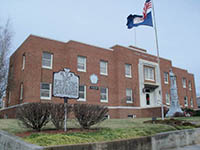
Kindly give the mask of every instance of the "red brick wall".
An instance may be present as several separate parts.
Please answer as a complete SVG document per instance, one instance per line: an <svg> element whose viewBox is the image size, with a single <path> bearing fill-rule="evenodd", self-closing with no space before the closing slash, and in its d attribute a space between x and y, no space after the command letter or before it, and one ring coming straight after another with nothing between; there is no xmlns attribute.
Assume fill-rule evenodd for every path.
<svg viewBox="0 0 200 150"><path fill-rule="evenodd" d="M98 104L112 106L129 106L140 107L138 65L139 59L149 60L147 61L157 62L157 58L144 52L139 49L135 50L117 45L112 47L112 50L108 50L101 48L73 41L66 43L56 41L30 35L25 41L10 58L10 63L13 68L12 74L13 76L13 83L14 87L11 91L11 101L8 105L8 92L7 95L7 101L6 106L10 106L26 102L37 102L41 101L46 102L50 102L47 100L40 100L40 83L43 82L52 83L53 77L53 72L57 72L65 68L70 68L72 72L80 76L80 84L86 85L87 89L87 101L82 103ZM163 100L165 104L165 96L166 92L170 93L170 84L164 84L164 72L169 72L169 68L173 68L174 73L178 76L178 92L181 105L184 103L183 98L186 93L189 101L191 96L193 97L194 103L194 108L197 108L196 101L196 97L194 79L193 75L184 70L172 67L171 61L162 58L160 62ZM100 102L100 90L93 90L88 87L92 85L89 78L91 74L95 74L98 76L99 80L96 86L101 87L109 87L109 92L108 103L104 103ZM53 54L53 67L51 70L42 68L42 52L48 52ZM85 56L87 59L86 65L87 69L86 73L77 71L77 56ZM100 75L100 60L108 61L108 76ZM125 92L126 88L133 88L133 94L134 102L130 104L126 104L126 94ZM192 80L192 91L189 90L187 85L187 89L181 88L182 84L181 78L184 76L188 80ZM132 78L125 78L125 64L132 64ZM20 84L24 83L24 93L22 102L19 101L20 89ZM125 110L117 112L116 110L112 110L114 116L118 116L122 117ZM22 71L22 61L23 53L26 58L25 69ZM63 99L52 97L52 101L57 102L63 102ZM138 110L134 112L140 116L147 116L145 115L140 115L141 111ZM75 103L75 100L69 100L69 103ZM151 112L145 111L147 115Z"/></svg>

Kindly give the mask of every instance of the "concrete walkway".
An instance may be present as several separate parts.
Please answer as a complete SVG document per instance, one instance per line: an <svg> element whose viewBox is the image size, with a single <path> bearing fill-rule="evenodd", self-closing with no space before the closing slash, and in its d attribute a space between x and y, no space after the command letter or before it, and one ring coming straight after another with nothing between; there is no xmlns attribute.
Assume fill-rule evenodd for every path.
<svg viewBox="0 0 200 150"><path fill-rule="evenodd" d="M182 147L171 149L166 149L169 150L200 150L200 144L195 145Z"/></svg>

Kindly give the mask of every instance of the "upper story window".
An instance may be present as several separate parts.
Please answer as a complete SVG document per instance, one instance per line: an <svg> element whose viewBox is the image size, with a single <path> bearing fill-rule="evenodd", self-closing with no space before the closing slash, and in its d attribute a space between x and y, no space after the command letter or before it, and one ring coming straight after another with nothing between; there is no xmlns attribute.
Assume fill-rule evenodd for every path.
<svg viewBox="0 0 200 150"><path fill-rule="evenodd" d="M133 103L132 89L128 88L126 90L126 102L129 103Z"/></svg>
<svg viewBox="0 0 200 150"><path fill-rule="evenodd" d="M101 87L100 90L100 98L101 102L108 102L108 88Z"/></svg>
<svg viewBox="0 0 200 150"><path fill-rule="evenodd" d="M78 56L77 59L77 70L81 72L86 72L86 57L82 56Z"/></svg>
<svg viewBox="0 0 200 150"><path fill-rule="evenodd" d="M155 81L155 68L147 66L144 66L144 79L147 80L151 81Z"/></svg>
<svg viewBox="0 0 200 150"><path fill-rule="evenodd" d="M183 88L186 88L186 78L182 78L182 82Z"/></svg>
<svg viewBox="0 0 200 150"><path fill-rule="evenodd" d="M25 54L23 54L22 59L22 70L26 69L25 68L25 63L26 59Z"/></svg>
<svg viewBox="0 0 200 150"><path fill-rule="evenodd" d="M79 99L77 100L82 101L86 101L86 86L84 85L80 85L79 88Z"/></svg>
<svg viewBox="0 0 200 150"><path fill-rule="evenodd" d="M51 84L49 83L41 83L40 88L40 99L52 100L51 99Z"/></svg>
<svg viewBox="0 0 200 150"><path fill-rule="evenodd" d="M169 83L168 78L168 73L166 72L164 72L164 83L167 84Z"/></svg>
<svg viewBox="0 0 200 150"><path fill-rule="evenodd" d="M189 85L189 89L191 92L192 88L192 83L189 79L188 87Z"/></svg>
<svg viewBox="0 0 200 150"><path fill-rule="evenodd" d="M108 68L107 65L108 67L108 62L104 61L100 61L100 74L103 75L108 75Z"/></svg>
<svg viewBox="0 0 200 150"><path fill-rule="evenodd" d="M42 59L42 68L52 69L53 59L53 55L52 54L47 52L43 52Z"/></svg>
<svg viewBox="0 0 200 150"><path fill-rule="evenodd" d="M125 64L125 77L131 78L132 77L131 68L131 64Z"/></svg>
<svg viewBox="0 0 200 150"><path fill-rule="evenodd" d="M188 104L188 100L187 96L184 96L184 104L187 108Z"/></svg>
<svg viewBox="0 0 200 150"><path fill-rule="evenodd" d="M22 102L23 98L23 90L24 92L23 88L24 90L23 83L21 83L20 86L20 99Z"/></svg>
<svg viewBox="0 0 200 150"><path fill-rule="evenodd" d="M166 104L169 105L170 105L170 97L169 93L166 93Z"/></svg>

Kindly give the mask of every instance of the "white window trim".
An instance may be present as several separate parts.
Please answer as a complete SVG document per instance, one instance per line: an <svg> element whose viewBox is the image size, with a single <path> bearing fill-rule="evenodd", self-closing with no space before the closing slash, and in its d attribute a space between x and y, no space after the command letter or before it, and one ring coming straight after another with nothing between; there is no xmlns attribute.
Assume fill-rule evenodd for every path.
<svg viewBox="0 0 200 150"><path fill-rule="evenodd" d="M20 86L20 100L23 100L23 94L24 90L23 92L24 86L23 88L23 83L21 83Z"/></svg>
<svg viewBox="0 0 200 150"><path fill-rule="evenodd" d="M182 78L182 85L183 85L183 88L186 88L187 86L186 86L186 78ZM184 82L185 81L185 82ZM184 84L185 83L185 84Z"/></svg>
<svg viewBox="0 0 200 150"><path fill-rule="evenodd" d="M189 80L188 84L189 90L190 91L192 91L192 82Z"/></svg>
<svg viewBox="0 0 200 150"><path fill-rule="evenodd" d="M166 105L170 105L170 97L169 93L166 93L165 95L166 101ZM167 96L168 94L169 102L167 102L167 101Z"/></svg>
<svg viewBox="0 0 200 150"><path fill-rule="evenodd" d="M187 108L188 104L188 97L187 96L184 96L184 106L186 106ZM187 104L185 104L185 97L187 98L186 101L187 99Z"/></svg>
<svg viewBox="0 0 200 150"><path fill-rule="evenodd" d="M84 100L83 98L79 98L78 101L86 101L86 85L82 85L80 86L84 86Z"/></svg>
<svg viewBox="0 0 200 150"><path fill-rule="evenodd" d="M131 88L126 88L126 93L128 89L131 90L131 101L127 101L127 100L126 98L126 103L130 103L128 104L133 103L133 99L132 90ZM127 98L127 95L126 96Z"/></svg>
<svg viewBox="0 0 200 150"><path fill-rule="evenodd" d="M25 55L21 56L23 57L22 60L22 70L26 69L25 68L25 63L26 59Z"/></svg>
<svg viewBox="0 0 200 150"><path fill-rule="evenodd" d="M53 63L53 54L52 54L48 52L42 52L45 53L49 53L51 56L51 62L50 66L43 66L43 65L42 63L42 68L47 69L52 69ZM43 59L43 58L42 57L42 59Z"/></svg>
<svg viewBox="0 0 200 150"><path fill-rule="evenodd" d="M132 65L130 64L125 64L125 77L130 78L132 78ZM129 66L130 70L130 75L127 75L126 72L126 66Z"/></svg>
<svg viewBox="0 0 200 150"><path fill-rule="evenodd" d="M169 80L168 77L169 79L169 74L166 72L164 72L164 82L165 84L169 84ZM167 74L167 81L165 81L165 74Z"/></svg>
<svg viewBox="0 0 200 150"><path fill-rule="evenodd" d="M100 99L101 102L108 103L108 88L106 88L106 97L107 99L106 100L102 100ZM101 93L100 92L100 94L101 94Z"/></svg>
<svg viewBox="0 0 200 150"><path fill-rule="evenodd" d="M190 99L190 105L193 109L194 105L194 102L192 96Z"/></svg>
<svg viewBox="0 0 200 150"><path fill-rule="evenodd" d="M86 66L87 62L86 57L84 56L78 56L77 59L77 71L82 72L86 72L87 68L86 70L87 66L86 68L87 64ZM84 69L82 69L78 68L78 59L80 58L84 58Z"/></svg>
<svg viewBox="0 0 200 150"><path fill-rule="evenodd" d="M8 104L12 103L11 102L11 91L9 91L9 92Z"/></svg>
<svg viewBox="0 0 200 150"><path fill-rule="evenodd" d="M47 83L45 84L49 84L49 97L43 97L40 95L40 99L43 100L51 100L52 93L51 88L52 90L52 84L51 83ZM41 88L40 90L40 94L41 94ZM41 82L41 84L42 84L42 83Z"/></svg>
<svg viewBox="0 0 200 150"><path fill-rule="evenodd" d="M100 63L100 74L102 75L106 75L107 77L108 73L108 62L106 61L101 60ZM102 72L101 71L101 63L105 63L106 65L106 73Z"/></svg>
<svg viewBox="0 0 200 150"><path fill-rule="evenodd" d="M155 68L150 66L144 66L144 80L149 81L154 81L155 83ZM150 69L150 67L153 71L153 79L148 78L148 75L146 79L145 72L145 68ZM149 71L148 72L149 74Z"/></svg>

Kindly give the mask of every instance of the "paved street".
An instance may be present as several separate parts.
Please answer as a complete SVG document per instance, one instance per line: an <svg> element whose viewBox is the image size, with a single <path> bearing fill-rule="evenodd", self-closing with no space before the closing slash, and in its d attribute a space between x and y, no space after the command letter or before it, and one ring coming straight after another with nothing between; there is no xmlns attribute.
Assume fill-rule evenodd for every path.
<svg viewBox="0 0 200 150"><path fill-rule="evenodd" d="M173 149L167 149L170 150L200 150L200 144L197 145L187 146Z"/></svg>

